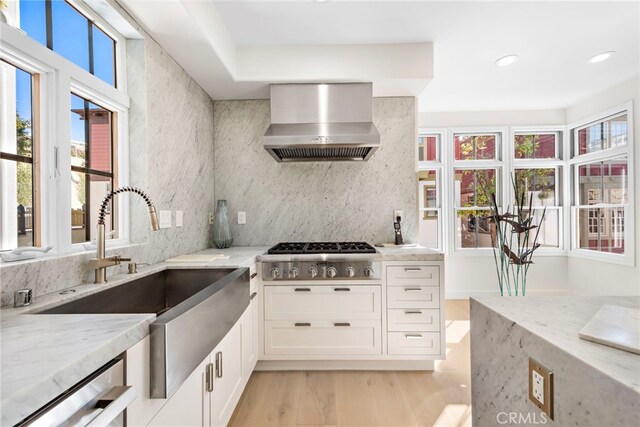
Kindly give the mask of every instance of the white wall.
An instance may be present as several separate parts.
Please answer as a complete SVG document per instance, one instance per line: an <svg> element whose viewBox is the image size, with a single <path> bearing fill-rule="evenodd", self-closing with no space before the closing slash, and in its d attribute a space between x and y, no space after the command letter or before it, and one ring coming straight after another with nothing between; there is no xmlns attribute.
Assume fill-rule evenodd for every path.
<svg viewBox="0 0 640 427"><path fill-rule="evenodd" d="M640 295L640 249L637 244L640 240L640 210L637 205L640 198L638 194L640 187L640 77L636 77L607 91L589 98L567 109L567 123L575 122L629 101L633 100L634 118L633 123L634 133L633 138L634 148L635 198L636 202L635 221L635 266L629 267L603 262L572 257L568 258L568 277L573 291L580 294L633 295Z"/></svg>
<svg viewBox="0 0 640 427"><path fill-rule="evenodd" d="M419 112L419 127L437 129L449 127L524 126L566 125L566 110L555 110L507 111L457 112L446 113L438 112ZM453 255L445 257L446 298L465 298L469 296L477 296L495 294L499 293L493 255ZM545 294L568 293L570 289L567 274L567 258L563 256L546 256L536 255L528 275L527 294ZM450 231L444 230L445 236Z"/></svg>

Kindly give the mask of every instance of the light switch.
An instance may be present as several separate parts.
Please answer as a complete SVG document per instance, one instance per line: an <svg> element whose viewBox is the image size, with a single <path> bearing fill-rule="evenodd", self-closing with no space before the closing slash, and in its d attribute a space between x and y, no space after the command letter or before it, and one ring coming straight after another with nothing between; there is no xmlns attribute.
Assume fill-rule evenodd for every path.
<svg viewBox="0 0 640 427"><path fill-rule="evenodd" d="M172 211L170 210L160 210L159 213L159 224L160 228L171 228L172 224Z"/></svg>
<svg viewBox="0 0 640 427"><path fill-rule="evenodd" d="M246 212L244 211L239 211L238 214L238 224L246 224Z"/></svg>
<svg viewBox="0 0 640 427"><path fill-rule="evenodd" d="M183 211L179 210L177 211L176 212L176 227L182 227L183 225Z"/></svg>

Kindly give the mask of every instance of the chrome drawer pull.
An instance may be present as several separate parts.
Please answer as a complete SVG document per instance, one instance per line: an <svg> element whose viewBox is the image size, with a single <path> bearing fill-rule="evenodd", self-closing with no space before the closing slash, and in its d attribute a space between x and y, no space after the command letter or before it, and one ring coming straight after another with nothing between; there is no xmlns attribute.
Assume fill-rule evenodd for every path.
<svg viewBox="0 0 640 427"><path fill-rule="evenodd" d="M411 315L422 314L422 312L420 311L404 311L405 315Z"/></svg>
<svg viewBox="0 0 640 427"><path fill-rule="evenodd" d="M254 279L257 275L257 272L255 272L251 274L250 279Z"/></svg>
<svg viewBox="0 0 640 427"><path fill-rule="evenodd" d="M97 401L96 406L100 411L97 416L90 421L86 426L89 427L95 427L108 425L117 418L136 397L135 389L130 386L116 386L104 395Z"/></svg>
<svg viewBox="0 0 640 427"><path fill-rule="evenodd" d="M341 322L343 323L334 323L334 326L337 327L349 327L351 326L350 323L346 322Z"/></svg>
<svg viewBox="0 0 640 427"><path fill-rule="evenodd" d="M334 291L338 292L342 291L349 292L350 290L350 288L334 288Z"/></svg>
<svg viewBox="0 0 640 427"><path fill-rule="evenodd" d="M312 324L307 322L304 322L300 323L295 323L294 326L297 327L310 327L311 325Z"/></svg>
<svg viewBox="0 0 640 427"><path fill-rule="evenodd" d="M419 339L423 338L421 334L405 334L405 338L408 339Z"/></svg>
<svg viewBox="0 0 640 427"><path fill-rule="evenodd" d="M222 352L218 352L217 351L215 359L216 363L215 369L216 367L216 377L218 378L222 378L223 374L223 357Z"/></svg>
<svg viewBox="0 0 640 427"><path fill-rule="evenodd" d="M419 267L406 267L408 268L404 268L405 273L406 272L413 271L421 271L421 268Z"/></svg>
<svg viewBox="0 0 640 427"><path fill-rule="evenodd" d="M257 296L257 292L253 292L250 297L250 300L252 300Z"/></svg>
<svg viewBox="0 0 640 427"><path fill-rule="evenodd" d="M206 381L206 391L211 392L213 391L214 373L214 368L212 363L210 363L206 365L206 373L205 377Z"/></svg>
<svg viewBox="0 0 640 427"><path fill-rule="evenodd" d="M309 288L295 288L294 291L297 292L309 292L312 290Z"/></svg>
<svg viewBox="0 0 640 427"><path fill-rule="evenodd" d="M404 288L404 291L407 292L419 292L423 289L419 288Z"/></svg>

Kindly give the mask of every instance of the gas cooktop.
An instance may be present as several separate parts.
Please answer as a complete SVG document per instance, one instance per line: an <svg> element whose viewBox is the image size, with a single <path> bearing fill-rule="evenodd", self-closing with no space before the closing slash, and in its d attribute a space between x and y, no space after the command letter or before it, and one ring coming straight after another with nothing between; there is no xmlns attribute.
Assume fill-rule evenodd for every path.
<svg viewBox="0 0 640 427"><path fill-rule="evenodd" d="M263 267L263 280L294 280L298 281L331 280L346 280L350 279L367 280L379 280L381 273L381 266L380 255L374 247L365 242L284 242L273 246L266 255L260 257Z"/></svg>
<svg viewBox="0 0 640 427"><path fill-rule="evenodd" d="M336 253L345 254L376 253L376 249L372 246L365 242L284 242L276 245L269 249L268 254L273 255L302 254L325 254Z"/></svg>

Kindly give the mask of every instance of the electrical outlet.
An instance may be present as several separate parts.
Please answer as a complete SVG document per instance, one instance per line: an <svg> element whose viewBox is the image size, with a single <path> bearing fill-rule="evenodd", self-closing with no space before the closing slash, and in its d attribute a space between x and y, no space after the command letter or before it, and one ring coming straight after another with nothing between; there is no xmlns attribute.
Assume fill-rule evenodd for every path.
<svg viewBox="0 0 640 427"><path fill-rule="evenodd" d="M213 225L214 221L214 213L212 212L210 212L208 217L209 225Z"/></svg>
<svg viewBox="0 0 640 427"><path fill-rule="evenodd" d="M183 225L183 211L176 211L176 227L182 227Z"/></svg>
<svg viewBox="0 0 640 427"><path fill-rule="evenodd" d="M244 225L245 223L246 225L246 212L244 211L239 211L238 214L238 224Z"/></svg>
<svg viewBox="0 0 640 427"><path fill-rule="evenodd" d="M402 221L403 213L403 211L401 210L394 210L393 213L393 222L396 222L397 218L400 217Z"/></svg>
<svg viewBox="0 0 640 427"><path fill-rule="evenodd" d="M542 411L551 419L553 419L553 373L548 369L541 365L533 359L529 357L529 399Z"/></svg>

